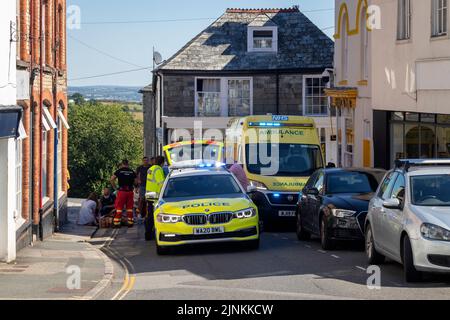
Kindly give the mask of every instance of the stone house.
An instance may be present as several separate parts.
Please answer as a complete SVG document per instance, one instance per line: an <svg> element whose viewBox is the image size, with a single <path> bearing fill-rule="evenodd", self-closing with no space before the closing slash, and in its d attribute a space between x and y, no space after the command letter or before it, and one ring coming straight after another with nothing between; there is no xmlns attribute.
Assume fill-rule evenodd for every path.
<svg viewBox="0 0 450 320"><path fill-rule="evenodd" d="M324 143L327 147L327 160L332 162L335 152L330 141L333 125L330 119L329 99L324 95L324 89L329 86L330 76L326 76L333 66L334 42L295 7L284 9L229 9L220 17L155 70L152 89L153 99L143 107L148 115L156 119L155 132L148 139L155 139L154 150L148 150L147 154L158 153L162 145L177 141L186 130L192 134L195 126L193 122L201 123L203 131L213 129L223 134L230 119L240 116L273 114L286 115L302 115L314 117Z"/></svg>

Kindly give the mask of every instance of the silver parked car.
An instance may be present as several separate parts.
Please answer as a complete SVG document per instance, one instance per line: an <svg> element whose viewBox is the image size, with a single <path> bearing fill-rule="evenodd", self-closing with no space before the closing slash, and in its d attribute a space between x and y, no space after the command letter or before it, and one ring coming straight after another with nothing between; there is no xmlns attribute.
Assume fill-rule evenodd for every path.
<svg viewBox="0 0 450 320"><path fill-rule="evenodd" d="M396 168L388 172L369 205L369 211L365 225L366 254L370 264L380 264L387 257L403 264L406 282L420 281L423 272L445 272L450 273L450 159L447 160L400 160L396 162Z"/></svg>

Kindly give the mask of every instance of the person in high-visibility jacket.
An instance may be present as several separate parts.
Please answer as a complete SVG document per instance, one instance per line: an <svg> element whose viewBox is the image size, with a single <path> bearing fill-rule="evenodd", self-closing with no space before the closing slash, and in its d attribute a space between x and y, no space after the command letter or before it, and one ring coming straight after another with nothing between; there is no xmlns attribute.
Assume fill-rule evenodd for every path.
<svg viewBox="0 0 450 320"><path fill-rule="evenodd" d="M160 156L159 156L155 158L155 160L154 165L148 170L146 188L146 193L153 192L159 194L165 180L165 175L164 171L162 167L163 166L165 161L164 157Z"/></svg>
<svg viewBox="0 0 450 320"><path fill-rule="evenodd" d="M146 194L153 192L159 195L160 193L166 177L164 171L162 167L165 162L165 158L161 156L157 156L154 161L154 165L148 170L146 186ZM157 199L147 199L148 203L147 208L147 215L145 221L145 230L146 228L145 237L146 240L151 240L153 234L154 222L153 212L154 210L154 201Z"/></svg>

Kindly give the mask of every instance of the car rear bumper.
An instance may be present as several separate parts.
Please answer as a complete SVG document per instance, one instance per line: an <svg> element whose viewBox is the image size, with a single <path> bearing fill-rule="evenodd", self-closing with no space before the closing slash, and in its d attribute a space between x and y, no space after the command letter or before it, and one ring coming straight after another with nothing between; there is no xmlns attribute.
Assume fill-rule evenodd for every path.
<svg viewBox="0 0 450 320"><path fill-rule="evenodd" d="M417 270L421 271L430 272L439 272L450 273L450 242L438 241L432 241L421 238L422 239L412 240L411 238L411 242L414 258L414 264Z"/></svg>

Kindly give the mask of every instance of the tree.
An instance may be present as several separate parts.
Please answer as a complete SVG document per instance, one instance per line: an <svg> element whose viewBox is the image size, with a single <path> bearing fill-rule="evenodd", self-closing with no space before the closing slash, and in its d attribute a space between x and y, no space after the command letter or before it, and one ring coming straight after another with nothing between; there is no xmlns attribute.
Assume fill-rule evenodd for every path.
<svg viewBox="0 0 450 320"><path fill-rule="evenodd" d="M109 179L117 168L122 159L128 159L133 169L139 164L143 155L143 123L133 119L132 115L123 111L122 107L118 105L105 105L94 101L80 105L72 105L69 109L69 117L71 124L71 130L69 138L69 168L71 176L70 182L71 186L70 193L71 197L85 197L91 192L100 192L103 187L109 185Z"/></svg>
<svg viewBox="0 0 450 320"><path fill-rule="evenodd" d="M79 93L75 93L69 98L75 101L73 102L77 105L83 105L85 103L85 99L83 95Z"/></svg>

